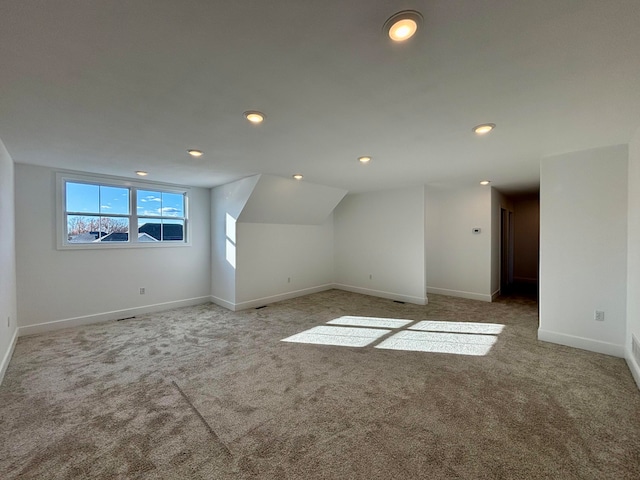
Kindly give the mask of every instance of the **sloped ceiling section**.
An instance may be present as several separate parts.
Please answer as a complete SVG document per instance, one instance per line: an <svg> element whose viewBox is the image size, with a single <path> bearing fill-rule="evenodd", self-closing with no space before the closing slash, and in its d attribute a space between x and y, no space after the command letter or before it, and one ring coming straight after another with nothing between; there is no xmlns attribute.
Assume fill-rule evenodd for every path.
<svg viewBox="0 0 640 480"><path fill-rule="evenodd" d="M238 219L243 209L246 205L261 175L255 175L253 176L244 178L240 180L218 187L222 193L224 199L221 199L227 214L231 215L234 219Z"/></svg>
<svg viewBox="0 0 640 480"><path fill-rule="evenodd" d="M258 181L236 221L250 223L318 225L323 223L346 194L347 190L330 187L269 175L259 175Z"/></svg>

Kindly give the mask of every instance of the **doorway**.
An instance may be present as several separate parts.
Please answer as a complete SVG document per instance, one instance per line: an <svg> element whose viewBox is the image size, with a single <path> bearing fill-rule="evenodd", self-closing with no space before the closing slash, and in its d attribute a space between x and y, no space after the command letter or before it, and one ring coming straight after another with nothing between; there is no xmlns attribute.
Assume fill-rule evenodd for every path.
<svg viewBox="0 0 640 480"><path fill-rule="evenodd" d="M537 301L538 295L539 263L539 192L506 197L506 206L501 206L500 255L500 296L509 296L526 297Z"/></svg>
<svg viewBox="0 0 640 480"><path fill-rule="evenodd" d="M501 251L500 288L500 295L508 295L513 290L514 276L514 235L513 212L505 208L501 208L501 238L500 246Z"/></svg>

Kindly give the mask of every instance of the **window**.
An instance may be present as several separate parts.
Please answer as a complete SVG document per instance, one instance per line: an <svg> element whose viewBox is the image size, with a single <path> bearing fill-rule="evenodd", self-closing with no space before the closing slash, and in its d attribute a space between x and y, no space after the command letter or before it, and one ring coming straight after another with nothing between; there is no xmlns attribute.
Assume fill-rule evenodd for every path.
<svg viewBox="0 0 640 480"><path fill-rule="evenodd" d="M184 194L145 190L140 190L137 190L137 221L139 238L143 238L151 237L156 241L184 241L184 226L185 218L184 211L185 199ZM154 241L150 239L143 241Z"/></svg>
<svg viewBox="0 0 640 480"><path fill-rule="evenodd" d="M130 228L130 188L65 181L65 195L66 235L68 243L89 243L111 241L127 242Z"/></svg>
<svg viewBox="0 0 640 480"><path fill-rule="evenodd" d="M62 248L98 248L124 246L188 245L187 190L156 184L126 181L118 179L58 174L59 195L58 246Z"/></svg>

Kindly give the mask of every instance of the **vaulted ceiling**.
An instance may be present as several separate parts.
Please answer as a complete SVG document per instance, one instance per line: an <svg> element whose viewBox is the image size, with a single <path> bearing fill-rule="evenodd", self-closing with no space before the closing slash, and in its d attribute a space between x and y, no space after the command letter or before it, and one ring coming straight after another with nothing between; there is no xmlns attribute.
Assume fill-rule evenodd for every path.
<svg viewBox="0 0 640 480"><path fill-rule="evenodd" d="M57 1L5 0L0 5L0 136L15 162L132 177L135 170L149 171L148 179L197 186L214 186L257 173L287 177L300 172L306 181L356 192L420 184L475 184L484 178L507 193L535 189L539 181L539 159L546 155L627 142L640 124L640 4L639 0L399 0L268 0L215 0ZM421 30L405 44L393 44L381 31L386 18L403 9L416 9L425 17ZM262 125L250 125L243 116L245 110L260 110L268 116ZM480 137L472 133L472 126L486 122L498 124L493 133ZM205 152L198 160L186 154L191 147ZM372 155L369 165L360 165L358 156Z"/></svg>

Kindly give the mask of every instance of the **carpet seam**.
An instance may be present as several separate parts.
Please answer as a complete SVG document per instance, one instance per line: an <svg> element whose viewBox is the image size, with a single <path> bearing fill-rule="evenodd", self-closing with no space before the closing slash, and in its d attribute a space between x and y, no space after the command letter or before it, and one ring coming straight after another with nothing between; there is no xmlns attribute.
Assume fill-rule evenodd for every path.
<svg viewBox="0 0 640 480"><path fill-rule="evenodd" d="M224 450L229 456L233 457L232 453L228 447L220 438L215 431L209 424L204 417L199 411L193 404L188 397L173 379L171 383L172 383L193 411L198 417L215 440L222 446Z"/></svg>

